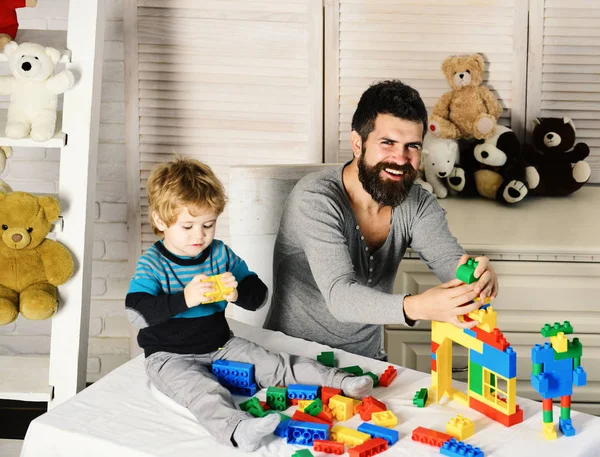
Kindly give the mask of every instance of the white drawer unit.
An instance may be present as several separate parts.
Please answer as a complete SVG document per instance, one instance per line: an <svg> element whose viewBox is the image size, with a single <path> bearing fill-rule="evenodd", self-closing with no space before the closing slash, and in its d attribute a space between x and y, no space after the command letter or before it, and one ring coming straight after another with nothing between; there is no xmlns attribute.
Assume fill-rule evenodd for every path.
<svg viewBox="0 0 600 457"><path fill-rule="evenodd" d="M582 363L588 374L586 387L574 388L572 408L600 415L600 187L588 186L571 196L564 198L532 198L515 207L505 207L484 199L468 200L450 199L439 201L446 210L451 231L468 253L474 256L484 254L493 259L493 265L498 274L500 287L499 296L492 304L498 315L497 325L518 354L517 380L517 395L534 399L541 399L529 384L531 369L530 353L534 344L549 341L540 334L541 327L546 323L570 321L574 328L574 336L579 337L583 347ZM402 326L387 326L385 333L385 343L391 362L426 372L430 372L431 350L430 322L423 322L413 330ZM409 252L400 266L396 282L396 291L417 294L440 283L413 251ZM458 370L467 366L467 351L455 343L453 349L453 367ZM466 380L466 372L455 372L455 379Z"/></svg>

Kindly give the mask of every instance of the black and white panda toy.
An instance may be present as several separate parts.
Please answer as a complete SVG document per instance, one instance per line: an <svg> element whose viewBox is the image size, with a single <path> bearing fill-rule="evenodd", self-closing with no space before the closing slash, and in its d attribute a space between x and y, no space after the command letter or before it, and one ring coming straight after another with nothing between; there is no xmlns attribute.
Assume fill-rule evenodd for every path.
<svg viewBox="0 0 600 457"><path fill-rule="evenodd" d="M513 131L502 125L497 125L495 134L487 140L476 142L470 141L461 143L459 164L448 178L448 186L459 194L473 188L476 193L484 197L512 204L517 203L524 199L528 192L526 174L526 164L523 158L520 142Z"/></svg>

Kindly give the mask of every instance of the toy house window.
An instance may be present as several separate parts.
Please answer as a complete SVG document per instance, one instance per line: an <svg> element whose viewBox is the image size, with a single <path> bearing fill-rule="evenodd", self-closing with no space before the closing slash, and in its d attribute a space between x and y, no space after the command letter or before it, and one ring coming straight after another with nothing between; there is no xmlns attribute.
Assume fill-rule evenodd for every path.
<svg viewBox="0 0 600 457"><path fill-rule="evenodd" d="M508 405L506 401L508 397L508 379L497 374L483 367L483 396L489 401L494 403L498 409L508 414Z"/></svg>

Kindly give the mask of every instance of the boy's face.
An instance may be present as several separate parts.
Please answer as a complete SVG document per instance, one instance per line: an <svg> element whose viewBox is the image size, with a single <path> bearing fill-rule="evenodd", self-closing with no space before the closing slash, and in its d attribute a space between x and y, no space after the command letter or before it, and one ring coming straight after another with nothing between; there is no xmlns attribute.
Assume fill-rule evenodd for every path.
<svg viewBox="0 0 600 457"><path fill-rule="evenodd" d="M164 237L163 241L166 248L175 255L182 256L196 257L213 241L216 228L217 215L211 209L203 209L196 212L197 216L192 216L189 212L187 207L183 207L179 213L175 222L169 227L160 219L156 213L153 213L153 219L158 229L163 232Z"/></svg>

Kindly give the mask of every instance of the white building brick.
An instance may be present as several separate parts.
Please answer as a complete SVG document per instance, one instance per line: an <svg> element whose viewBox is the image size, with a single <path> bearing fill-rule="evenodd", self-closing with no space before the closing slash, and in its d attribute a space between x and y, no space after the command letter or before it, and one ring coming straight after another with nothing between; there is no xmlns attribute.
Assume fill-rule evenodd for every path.
<svg viewBox="0 0 600 457"><path fill-rule="evenodd" d="M98 163L110 163L119 162L125 165L126 158L125 147L125 143L100 143L98 147Z"/></svg>
<svg viewBox="0 0 600 457"><path fill-rule="evenodd" d="M29 320L25 318L20 314L16 321L16 333L21 335L25 334L34 335L51 335L51 327L52 321L51 319L43 320Z"/></svg>
<svg viewBox="0 0 600 457"><path fill-rule="evenodd" d="M125 125L117 124L101 124L99 135L99 142L106 143L125 143Z"/></svg>
<svg viewBox="0 0 600 457"><path fill-rule="evenodd" d="M107 290L107 286L106 281L105 279L96 278L92 278L91 287L91 296L94 297L102 297L106 294Z"/></svg>
<svg viewBox="0 0 600 457"><path fill-rule="evenodd" d="M103 63L103 74L102 78L103 82L107 82L111 81L118 82L124 82L124 61L107 61Z"/></svg>
<svg viewBox="0 0 600 457"><path fill-rule="evenodd" d="M123 19L124 15L124 0L106 0L105 5L105 15L108 20L117 19Z"/></svg>
<svg viewBox="0 0 600 457"><path fill-rule="evenodd" d="M107 291L102 297L103 299L116 300L123 300L129 288L129 278L108 278L104 281L106 281Z"/></svg>
<svg viewBox="0 0 600 457"><path fill-rule="evenodd" d="M125 89L124 82L109 81L102 84L102 100L106 102L124 102L125 98Z"/></svg>
<svg viewBox="0 0 600 457"><path fill-rule="evenodd" d="M124 41L105 41L104 46L104 51L103 56L105 61L124 61Z"/></svg>
<svg viewBox="0 0 600 457"><path fill-rule="evenodd" d="M127 199L127 191L125 182L98 182L96 186L96 196L97 200L107 202L119 202L126 203Z"/></svg>
<svg viewBox="0 0 600 457"><path fill-rule="evenodd" d="M123 309L119 316L117 314L103 318L104 326L101 335L103 337L111 337L130 338L131 334L131 325L128 320L125 314L124 305L124 299L122 303Z"/></svg>
<svg viewBox="0 0 600 457"><path fill-rule="evenodd" d="M127 222L127 205L124 203L118 203L104 202L100 204L100 221L105 222Z"/></svg>
<svg viewBox="0 0 600 457"><path fill-rule="evenodd" d="M2 347L6 354L16 354L20 355L31 354L49 354L50 342L50 337L45 335L12 335L0 334L0 347Z"/></svg>
<svg viewBox="0 0 600 457"><path fill-rule="evenodd" d="M127 241L127 223L96 223L94 233L94 239L106 241Z"/></svg>
<svg viewBox="0 0 600 457"><path fill-rule="evenodd" d="M117 355L107 354L103 354L98 356L94 356L94 363L99 362L99 372L94 371L87 374L87 382L94 382L100 379L108 373L123 364L129 361L129 355L127 354Z"/></svg>
<svg viewBox="0 0 600 457"><path fill-rule="evenodd" d="M102 259L105 255L106 251L105 242L101 240L95 240L93 244L93 259Z"/></svg>
<svg viewBox="0 0 600 457"><path fill-rule="evenodd" d="M105 242L105 253L102 260L117 261L121 261L128 262L128 242Z"/></svg>
<svg viewBox="0 0 600 457"><path fill-rule="evenodd" d="M107 19L105 26L105 40L108 41L123 42L124 38L124 24L123 20L117 19L116 20L112 19Z"/></svg>
<svg viewBox="0 0 600 457"><path fill-rule="evenodd" d="M94 337L98 336L102 333L104 325L103 320L101 317L90 317L89 328L89 335L90 337Z"/></svg>
<svg viewBox="0 0 600 457"><path fill-rule="evenodd" d="M94 278L127 278L127 262L115 262L100 260L93 260L92 274Z"/></svg>
<svg viewBox="0 0 600 457"><path fill-rule="evenodd" d="M102 102L100 112L100 122L104 124L115 123L125 123L125 110L124 103L120 102ZM99 154L98 159L102 156Z"/></svg>
<svg viewBox="0 0 600 457"><path fill-rule="evenodd" d="M123 182L125 179L125 168L122 163L113 163L99 162L97 169L97 179L100 181L112 181ZM125 128L119 125L118 124L119 129Z"/></svg>
<svg viewBox="0 0 600 457"><path fill-rule="evenodd" d="M129 355L129 338L113 338L91 337L89 341L88 354L93 356L102 354L121 355Z"/></svg>

